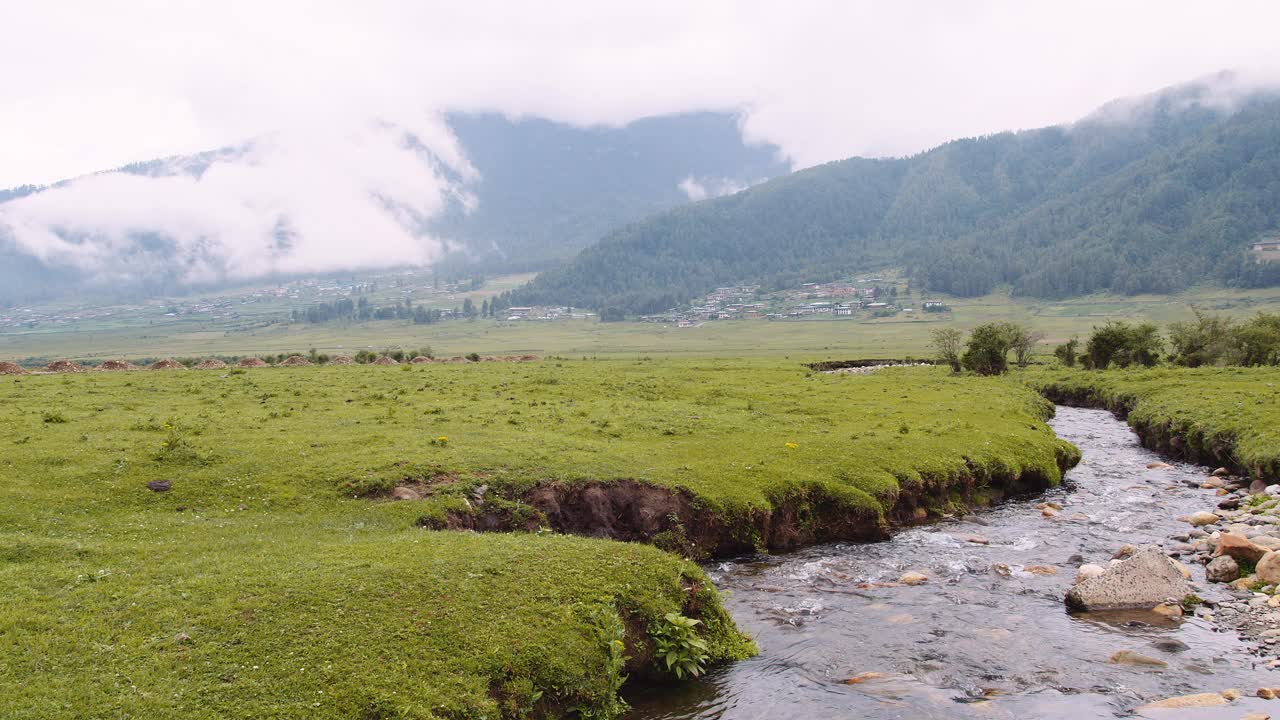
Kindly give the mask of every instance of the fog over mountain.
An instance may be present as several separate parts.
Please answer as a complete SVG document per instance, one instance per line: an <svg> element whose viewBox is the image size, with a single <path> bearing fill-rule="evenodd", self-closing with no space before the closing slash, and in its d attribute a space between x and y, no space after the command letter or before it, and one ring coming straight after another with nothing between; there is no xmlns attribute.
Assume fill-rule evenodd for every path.
<svg viewBox="0 0 1280 720"><path fill-rule="evenodd" d="M606 6L574 0L534 5L483 0L456 5L383 0L351 5L284 0L267 4L234 0L207 6L141 0L121 5L28 3L8 8L0 28L0 63L11 69L0 88L0 188L79 179L38 196L19 188L0 207L0 250L7 293L61 291L88 277L163 287L243 277L410 262L537 270L624 223L679 202L730 193L791 167L809 167L851 156L899 158L948 140L1068 121L1111 98L1129 96L1229 66L1273 77L1280 67L1273 43L1280 7L1260 0L1235 3L1228 14L1197 3L1088 1L1060 6L989 0L963 4L905 2L888 6L806 0L785 4L720 0ZM737 147L767 147L765 155L702 165L717 150L703 142L684 146L676 130L664 133L690 166L668 166L651 145L631 145L608 134L647 118L703 113L732 116ZM489 155L446 118L490 114L510 118L522 153ZM529 215L538 196L502 179L511 160L510 179L555 177L554 187L581 193L572 204L539 200L545 223ZM539 131L538 119L583 131L586 144ZM147 178L90 173L143 161ZM570 164L532 174L520 162L570 157ZM633 193L628 175L648 190Z"/></svg>
<svg viewBox="0 0 1280 720"><path fill-rule="evenodd" d="M743 144L737 116L719 113L697 113L641 120L624 127L574 127L535 118L515 120L492 114L456 114L411 128L385 122L353 127L338 135L277 133L229 149L139 163L43 187L28 186L0 193L0 299L18 300L83 286L101 290L169 292L183 287L215 285L261 277L441 263L455 272L539 270L578 251L614 227L686 201L739 189L789 171L776 146Z"/></svg>

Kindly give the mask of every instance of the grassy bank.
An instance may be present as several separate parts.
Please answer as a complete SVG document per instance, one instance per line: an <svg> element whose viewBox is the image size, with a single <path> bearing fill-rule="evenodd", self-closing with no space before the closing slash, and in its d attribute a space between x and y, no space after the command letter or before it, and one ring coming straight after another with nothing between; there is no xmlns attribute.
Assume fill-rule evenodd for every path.
<svg viewBox="0 0 1280 720"><path fill-rule="evenodd" d="M422 529L467 524L484 529L547 526L591 534L648 540L675 550L698 552L714 537L738 547L788 546L837 532L880 537L890 524L989 500L1005 489L1051 484L1077 456L1042 424L1048 404L1017 384L983 379L954 380L932 369L892 370L868 376L814 374L792 362L548 361L536 363L108 373L7 377L0 380L0 573L9 600L0 611L0 695L16 717L514 717L610 707L620 676L653 674L653 635L672 611L700 619L711 662L750 654L696 565L649 546L544 533L474 534ZM157 480L171 483L164 493L146 488ZM391 500L395 489L421 499Z"/></svg>
<svg viewBox="0 0 1280 720"><path fill-rule="evenodd" d="M1106 408L1126 418L1147 446L1187 460L1213 466L1226 466L1237 472L1272 482L1280 481L1280 368L1165 368L1145 370L1114 370L1102 372L1043 368L1026 372L1025 379L1055 402Z"/></svg>

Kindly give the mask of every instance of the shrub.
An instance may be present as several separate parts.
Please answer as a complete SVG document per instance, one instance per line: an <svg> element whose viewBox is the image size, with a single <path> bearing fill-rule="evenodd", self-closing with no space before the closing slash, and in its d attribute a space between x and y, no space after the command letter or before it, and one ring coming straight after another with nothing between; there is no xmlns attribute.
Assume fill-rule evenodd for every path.
<svg viewBox="0 0 1280 720"><path fill-rule="evenodd" d="M996 375L1006 373L1008 368L1007 355L1012 344L1009 331L1006 323L988 323L977 327L971 331L966 349L961 361L964 367L981 375Z"/></svg>
<svg viewBox="0 0 1280 720"><path fill-rule="evenodd" d="M465 356L468 361L476 362L480 361L480 356L477 352L472 352Z"/></svg>
<svg viewBox="0 0 1280 720"><path fill-rule="evenodd" d="M956 328L941 328L931 331L931 345L937 354L938 360L950 366L953 372L958 373L962 370L960 356L963 340L963 334Z"/></svg>
<svg viewBox="0 0 1280 720"><path fill-rule="evenodd" d="M1280 314L1262 312L1236 329L1239 362L1245 365L1280 365Z"/></svg>
<svg viewBox="0 0 1280 720"><path fill-rule="evenodd" d="M1127 367L1131 365L1154 366L1158 361L1163 345L1158 328L1150 322L1134 325L1121 321L1110 321L1100 328L1095 328L1086 345L1086 363L1089 368L1102 370L1112 365Z"/></svg>
<svg viewBox="0 0 1280 720"><path fill-rule="evenodd" d="M1173 363L1189 367L1234 363L1239 355L1236 329L1229 318L1202 313L1199 309L1193 308L1195 319L1191 321L1173 323L1168 326L1169 340L1171 347L1170 359Z"/></svg>
<svg viewBox="0 0 1280 720"><path fill-rule="evenodd" d="M1076 363L1077 357L1079 350L1079 339L1073 336L1070 340L1055 347L1054 352L1055 357L1066 367L1073 367Z"/></svg>
<svg viewBox="0 0 1280 720"><path fill-rule="evenodd" d="M1045 335L1042 331L1035 331L1023 324L1008 322L1002 324L1007 336L1010 346L1015 355L1015 360L1019 367L1026 367L1031 353L1037 344L1044 339Z"/></svg>

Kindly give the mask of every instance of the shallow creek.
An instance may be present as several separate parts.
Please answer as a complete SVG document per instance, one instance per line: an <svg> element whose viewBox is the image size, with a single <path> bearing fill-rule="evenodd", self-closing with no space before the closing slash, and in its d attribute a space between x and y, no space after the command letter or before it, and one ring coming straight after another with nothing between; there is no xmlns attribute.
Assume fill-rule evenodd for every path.
<svg viewBox="0 0 1280 720"><path fill-rule="evenodd" d="M1169 538L1190 528L1175 518L1212 506L1212 491L1186 486L1187 479L1204 479L1206 470L1191 465L1152 471L1145 466L1161 458L1142 448L1126 425L1105 411L1060 407L1052 427L1083 450L1083 463L1068 474L1065 485L1040 496L1015 499L974 516L903 531L886 543L817 546L797 553L716 563L707 568L740 627L758 639L761 656L711 672L700 681L630 697L635 719L718 718L1107 718L1128 716L1141 703L1176 695L1238 688L1249 696L1259 687L1280 686L1280 672L1271 671L1231 633L1216 632L1212 624L1193 616L1174 624L1147 612L1100 617L1069 614L1061 601L1082 561L1105 564L1124 543L1169 545ZM1245 698L1230 708L1153 712L1152 717L1239 718L1250 711L1280 713L1280 702ZM1166 661L1166 669L1110 664L1107 657L1123 648ZM895 581L907 569L926 573L930 581L919 586L862 587L858 585ZM1033 505L1048 499L1064 506L1060 516L1048 520ZM1213 598L1199 565L1190 567L1201 595ZM883 676L852 685L843 682L864 672ZM1032 574L1024 567L1055 567L1057 575ZM988 546L969 542L974 534L988 539Z"/></svg>

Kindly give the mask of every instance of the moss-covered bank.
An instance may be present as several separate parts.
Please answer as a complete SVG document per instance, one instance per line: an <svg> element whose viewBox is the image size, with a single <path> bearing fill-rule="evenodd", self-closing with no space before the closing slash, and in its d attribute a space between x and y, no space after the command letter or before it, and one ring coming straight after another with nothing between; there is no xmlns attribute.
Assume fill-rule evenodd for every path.
<svg viewBox="0 0 1280 720"><path fill-rule="evenodd" d="M1145 446L1176 458L1213 467L1225 466L1235 473L1261 479L1269 483L1280 482L1280 368L1170 368L1135 370L1090 371L1040 368L1023 374L1028 383L1054 403L1106 409L1127 420Z"/></svg>

